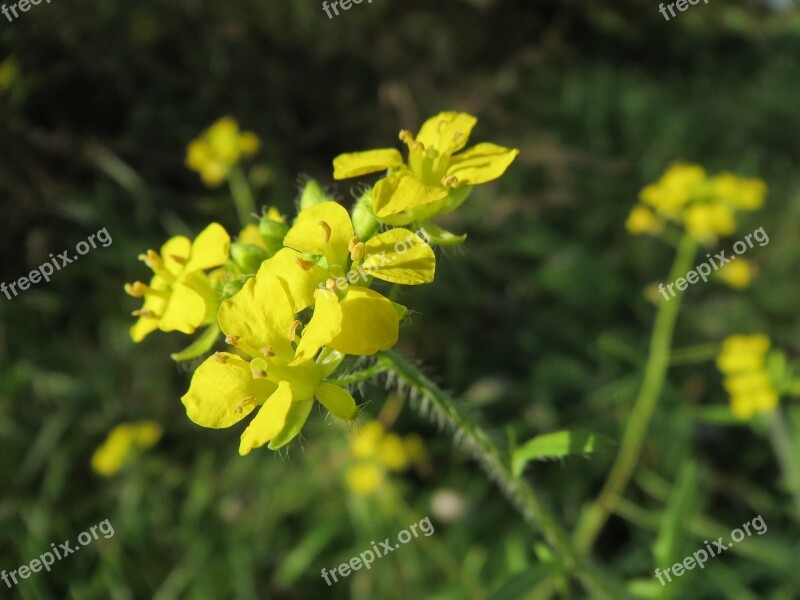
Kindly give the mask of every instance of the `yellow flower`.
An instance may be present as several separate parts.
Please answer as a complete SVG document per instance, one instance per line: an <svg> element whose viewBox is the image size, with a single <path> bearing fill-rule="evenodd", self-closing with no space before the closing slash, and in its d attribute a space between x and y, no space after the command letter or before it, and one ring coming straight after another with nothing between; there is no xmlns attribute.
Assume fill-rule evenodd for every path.
<svg viewBox="0 0 800 600"><path fill-rule="evenodd" d="M162 435L162 429L157 423L147 421L117 425L109 434L104 442L94 453L91 460L93 470L99 474L106 476L111 476L117 473L134 455L138 451L147 449L155 445Z"/></svg>
<svg viewBox="0 0 800 600"><path fill-rule="evenodd" d="M755 178L750 179L744 178L726 172L718 175L712 179L715 195L721 199L734 205L739 209L750 211L759 209L763 206L767 188L766 184L762 180Z"/></svg>
<svg viewBox="0 0 800 600"><path fill-rule="evenodd" d="M217 187L225 180L230 170L241 158L254 155L260 147L260 142L257 136L251 132L240 132L238 123L232 117L224 117L215 123L189 144L187 150L186 163L189 168L199 173L205 185L209 187Z"/></svg>
<svg viewBox="0 0 800 600"><path fill-rule="evenodd" d="M735 231L735 225L732 208L720 202L708 202L710 203L694 204L686 209L684 216L685 229L697 239L702 241L713 240L719 235L729 235Z"/></svg>
<svg viewBox="0 0 800 600"><path fill-rule="evenodd" d="M353 492L361 496L367 497L372 495L381 485L385 479L385 471L373 464L367 463L361 463L348 468L345 476L347 484Z"/></svg>
<svg viewBox="0 0 800 600"><path fill-rule="evenodd" d="M420 237L408 230L397 228L377 235L364 242L355 237L349 214L342 206L334 202L321 202L301 211L296 222L284 239L285 248L263 263L259 273L272 274L279 277L289 291L295 313L314 304L314 315L298 348L298 358L310 358L324 345L346 354L368 355L392 347L397 341L399 317L396 309L388 299L366 287L373 277L398 284L415 285L433 281L435 267L435 257L432 250ZM309 255L318 258L317 262L307 259Z"/></svg>
<svg viewBox="0 0 800 600"><path fill-rule="evenodd" d="M724 386L730 396L731 410L738 419L749 420L755 413L772 411L777 407L779 398L770 376L765 367L765 357L770 345L769 338L761 334L753 335L736 335L728 337L723 341L722 350L717 360L718 368L726 375Z"/></svg>
<svg viewBox="0 0 800 600"><path fill-rule="evenodd" d="M239 243L256 246L267 251L267 247L263 240L258 226L254 224L251 224L242 229L237 239Z"/></svg>
<svg viewBox="0 0 800 600"><path fill-rule="evenodd" d="M195 372L188 391L182 399L190 419L201 426L213 428L231 427L259 407L258 413L241 436L239 452L242 456L269 442L270 449L278 449L293 439L301 430L311 411L314 397L337 418L352 420L357 412L355 401L347 391L323 380L338 366L342 356L333 354L331 360L314 361L300 352L306 341L307 333L295 348L301 322L295 319L292 303L283 284L271 274L261 271L256 277L250 279L238 294L221 304L218 316L220 327L227 336L226 342L236 347L243 355L219 352L205 361ZM314 316L307 329L314 327Z"/></svg>
<svg viewBox="0 0 800 600"><path fill-rule="evenodd" d="M756 271L755 266L749 261L741 257L737 257L735 261L727 264L716 272L716 276L733 288L740 289L746 288L750 283Z"/></svg>
<svg viewBox="0 0 800 600"><path fill-rule="evenodd" d="M626 228L630 233L635 235L646 234L658 234L663 230L664 224L649 208L642 205L635 205L625 223Z"/></svg>
<svg viewBox="0 0 800 600"><path fill-rule="evenodd" d="M489 143L482 143L462 152L478 119L466 113L444 112L426 120L415 138L410 131L401 131L399 137L408 147L407 165L398 151L392 148L343 154L334 159L334 179L345 179L389 169L390 173L375 185L372 201L375 215L386 223L400 225L423 220L452 211L466 199L472 187L499 178L520 152Z"/></svg>
<svg viewBox="0 0 800 600"><path fill-rule="evenodd" d="M705 179L705 172L700 166L688 164L676 164L669 167L657 183L646 186L640 194L640 200L655 209L658 214L673 218L690 202L704 183Z"/></svg>
<svg viewBox="0 0 800 600"><path fill-rule="evenodd" d="M419 436L412 434L404 438L392 432L387 432L381 422L373 420L366 423L353 433L350 440L350 454L355 460L355 464L349 467L346 474L346 483L354 493L364 496L371 496L385 480L389 471L401 472L408 469L411 464L422 462L426 456L423 442Z"/></svg>
<svg viewBox="0 0 800 600"><path fill-rule="evenodd" d="M212 222L193 242L184 236L174 236L162 246L160 254L152 250L138 257L155 273L148 286L140 281L125 285L125 292L134 297L145 297L143 308L132 313L140 318L131 328L130 333L133 341L139 342L156 329L166 332L177 331L188 334L193 333L200 325L214 322L217 305L217 295L212 286L212 281L203 271L223 265L229 256L230 238L222 226Z"/></svg>
<svg viewBox="0 0 800 600"><path fill-rule="evenodd" d="M717 360L717 366L723 373L730 374L741 372L757 370L763 368L766 354L770 346L769 338L761 333L751 335L735 335L727 337L723 342L721 352Z"/></svg>

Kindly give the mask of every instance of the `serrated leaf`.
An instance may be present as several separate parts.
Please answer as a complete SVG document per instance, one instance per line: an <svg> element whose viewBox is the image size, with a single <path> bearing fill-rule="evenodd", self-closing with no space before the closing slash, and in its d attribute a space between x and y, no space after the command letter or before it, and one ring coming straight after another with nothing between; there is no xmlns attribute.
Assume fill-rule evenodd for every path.
<svg viewBox="0 0 800 600"><path fill-rule="evenodd" d="M174 361L179 362L193 359L203 354L209 350L217 339L220 333L219 327L216 323L209 326L198 338L182 351L170 355Z"/></svg>
<svg viewBox="0 0 800 600"><path fill-rule="evenodd" d="M604 437L592 433L567 430L536 436L512 452L512 469L515 477L521 475L527 463L533 460L538 460L558 458L563 458L568 456L592 454L599 449L613 445L611 441Z"/></svg>

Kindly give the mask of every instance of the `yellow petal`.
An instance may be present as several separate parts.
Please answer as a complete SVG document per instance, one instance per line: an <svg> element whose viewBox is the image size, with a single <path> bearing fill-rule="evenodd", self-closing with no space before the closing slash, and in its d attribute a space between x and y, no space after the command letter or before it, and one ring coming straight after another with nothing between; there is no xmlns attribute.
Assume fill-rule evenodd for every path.
<svg viewBox="0 0 800 600"><path fill-rule="evenodd" d="M370 355L382 350L387 350L395 345L398 337L399 317L391 302L382 295L367 288L351 285L344 299L338 304L342 314L341 331L329 344L332 348L346 354L361 355Z"/></svg>
<svg viewBox="0 0 800 600"><path fill-rule="evenodd" d="M401 154L395 148L388 148L361 152L347 153L338 156L333 160L334 174L334 179L345 179L381 171L391 168L402 166L404 162Z"/></svg>
<svg viewBox="0 0 800 600"><path fill-rule="evenodd" d="M490 143L481 143L451 158L450 165L447 171L447 176L454 176L458 178L459 185L465 184L474 185L482 184L498 178L503 174L519 153L518 149L510 149Z"/></svg>
<svg viewBox="0 0 800 600"><path fill-rule="evenodd" d="M186 409L189 419L201 426L212 428L223 428L231 426L245 417L276 390L278 385L265 379L253 380L249 364L234 354L218 353L208 359L195 371L188 391L181 399Z"/></svg>
<svg viewBox="0 0 800 600"><path fill-rule="evenodd" d="M253 245L261 248L267 250L267 248L260 233L259 227L254 224L249 224L241 230L237 239L238 242L244 244Z"/></svg>
<svg viewBox="0 0 800 600"><path fill-rule="evenodd" d="M159 329L166 332L173 331L178 331L189 334L194 332L204 321L207 311L206 304L202 296L188 286L178 282L173 287L171 294L159 323Z"/></svg>
<svg viewBox="0 0 800 600"><path fill-rule="evenodd" d="M354 235L353 227L349 214L345 208L336 202L327 201L310 206L299 213L295 224L289 231L284 240L284 245L301 252L313 255L323 255L327 258L329 265L345 265L349 254L348 246Z"/></svg>
<svg viewBox="0 0 800 600"><path fill-rule="evenodd" d="M342 331L342 314L337 296L329 290L318 290L315 295L314 314L303 332L302 338L296 349L294 364L312 360L321 347L327 345Z"/></svg>
<svg viewBox="0 0 800 600"><path fill-rule="evenodd" d="M466 113L448 112L443 112L425 121L415 140L421 142L426 149L431 148L440 153L452 153L456 152L465 146L473 128L478 121L475 117Z"/></svg>
<svg viewBox="0 0 800 600"><path fill-rule="evenodd" d="M161 248L161 256L167 270L174 275L178 275L182 273L191 253L192 247L192 242L186 236L174 236L167 241Z"/></svg>
<svg viewBox="0 0 800 600"><path fill-rule="evenodd" d="M375 236L366 242L366 256L362 265L363 270L380 279L394 283L409 285L417 285L431 282L434 278L435 266L435 256L429 245L420 237L407 229L396 228Z"/></svg>
<svg viewBox="0 0 800 600"><path fill-rule="evenodd" d="M164 313L167 302L167 299L159 295L153 294L146 294L142 310L147 311L156 316L142 316L137 321L130 329L130 334L133 341L137 343L141 341L149 334L158 329L160 317ZM170 287L162 277L154 276L150 282L149 287L161 291L169 291Z"/></svg>
<svg viewBox="0 0 800 600"><path fill-rule="evenodd" d="M330 277L328 271L306 259L298 252L291 248L283 248L272 257L263 262L259 270L259 276L270 274L277 277L284 283L284 287L288 290L294 314L299 312L314 303L314 291ZM300 266L299 260L303 261L304 266Z"/></svg>
<svg viewBox="0 0 800 600"><path fill-rule="evenodd" d="M286 290L282 283L274 276L260 271L258 275L248 281L239 293L221 304L218 315L219 324L224 333L229 336L236 336L241 347L252 353L258 353L263 348L271 347L275 354L288 360L293 356L289 335L290 327L294 320L294 313Z"/></svg>
<svg viewBox="0 0 800 600"><path fill-rule="evenodd" d="M262 446L278 435L285 426L288 414L292 404L292 391L288 382L283 381L278 384L277 389L266 401L241 437L239 452L242 456L247 455L253 449Z"/></svg>
<svg viewBox="0 0 800 600"><path fill-rule="evenodd" d="M358 412L354 398L345 390L339 386L323 382L316 388L315 395L318 401L330 411L335 417L345 420L353 420L356 416Z"/></svg>
<svg viewBox="0 0 800 600"><path fill-rule="evenodd" d="M407 169L392 174L380 180L375 186L373 194L373 209L376 216L382 218L410 209L443 199L447 196L448 192L447 188L436 186L429 186L417 179Z"/></svg>
<svg viewBox="0 0 800 600"><path fill-rule="evenodd" d="M224 264L228 257L230 246L230 237L223 227L217 223L212 223L197 236L192 246L190 258L184 269L186 273L213 268Z"/></svg>

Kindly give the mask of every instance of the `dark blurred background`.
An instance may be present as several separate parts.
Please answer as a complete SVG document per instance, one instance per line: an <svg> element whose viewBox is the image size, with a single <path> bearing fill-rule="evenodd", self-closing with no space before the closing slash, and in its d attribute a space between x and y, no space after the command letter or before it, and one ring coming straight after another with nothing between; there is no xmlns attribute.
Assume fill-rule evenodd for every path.
<svg viewBox="0 0 800 600"><path fill-rule="evenodd" d="M213 219L238 232L236 213L225 190L208 190L184 164L186 144L216 119L229 114L262 139L262 149L252 167L258 202L292 214L299 177L314 177L347 204L357 184L331 181L331 159L341 152L395 145L400 128L416 130L425 118L442 110L465 110L480 118L472 139L521 149L520 157L500 182L477 189L463 209L440 224L470 237L464 247L440 253L434 285L405 291L400 300L419 311L402 332L401 351L477 411L500 439L511 433L519 439L563 428L589 429L617 439L640 378L654 311L644 287L665 279L673 251L663 243L626 234L624 221L641 188L677 159L764 179L770 187L766 209L740 218L739 234L764 226L771 243L748 254L760 271L752 286L740 293L714 283L690 289L676 335L677 347L714 342L739 331L763 331L792 356L800 351L797 310L800 209L800 12L793 4L710 0L664 21L655 2L464 0L363 2L329 20L316 0L116 2L52 0L0 25L0 161L1 281L11 282L105 226L114 241L11 300L0 298L0 568L11 570L108 517L116 533L0 595L26 599L410 598L528 598L548 557L505 500L446 435L405 407L395 429L423 434L430 456L429 470L392 477L398 502L357 499L345 487L340 468L347 456L345 435L316 410L303 439L283 458L264 449L241 459L236 452L239 430L204 431L188 422L179 399L188 386L192 365L176 365L168 355L186 345L183 335L157 333L135 346L126 333L138 302L124 295L123 283L148 276L136 255L178 233L193 236ZM674 585L673 598L797 598L797 526L791 520L768 442L750 428L699 420L696 410L728 402L712 361L672 369L662 408L651 427L640 476L626 496L640 507L639 519L614 517L597 545L598 559L618 577L651 579L652 546L676 473L687 460L696 461L704 477L695 516L729 530L760 513L771 528L750 556L732 555ZM569 528L583 504L595 495L613 459L610 454L535 465L527 471ZM166 432L158 446L113 479L92 473L89 458L114 424L143 418L159 422ZM318 575L430 513L438 531L329 588ZM467 511L453 518L431 511L444 490L454 490ZM376 416L387 394L381 387L366 388L367 414ZM703 545L691 535L685 541L687 552ZM502 592L511 577L522 593Z"/></svg>

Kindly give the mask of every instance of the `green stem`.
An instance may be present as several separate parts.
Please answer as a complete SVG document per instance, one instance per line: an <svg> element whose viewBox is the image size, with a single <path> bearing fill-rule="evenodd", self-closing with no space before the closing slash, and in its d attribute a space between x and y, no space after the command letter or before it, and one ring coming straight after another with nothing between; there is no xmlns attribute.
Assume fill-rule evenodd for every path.
<svg viewBox="0 0 800 600"><path fill-rule="evenodd" d="M584 513L575 532L574 541L581 552L589 551L625 489L636 466L648 427L659 400L670 360L670 351L676 320L680 308L683 292L678 289L674 298L660 302L655 321L643 382L626 424L618 455L609 475L597 499ZM678 246L678 251L670 272L668 285L683 277L692 268L698 245L689 235L684 235Z"/></svg>
<svg viewBox="0 0 800 600"><path fill-rule="evenodd" d="M391 362L384 360L379 360L376 364L366 369L359 371L337 378L326 380L333 385L346 386L351 385L365 381L391 368Z"/></svg>
<svg viewBox="0 0 800 600"><path fill-rule="evenodd" d="M228 181L233 199L237 210L238 215L243 227L251 223L252 216L256 212L254 199L250 187L244 174L238 165L231 168L228 174Z"/></svg>
<svg viewBox="0 0 800 600"><path fill-rule="evenodd" d="M446 423L479 463L531 525L537 527L560 556L567 570L573 574L593 597L615 600L630 598L622 584L608 577L577 552L568 535L531 485L523 479L515 478L510 465L504 454L483 428L459 409L453 399L427 378L415 367L394 352L388 351L380 355L391 363L392 369L398 379L423 395L420 404L421 413L430 408L442 422Z"/></svg>
<svg viewBox="0 0 800 600"><path fill-rule="evenodd" d="M781 410L777 409L764 416L770 431L769 438L781 469L786 484L791 494L796 514L796 518L800 518L800 467L797 460L797 455L790 432Z"/></svg>

